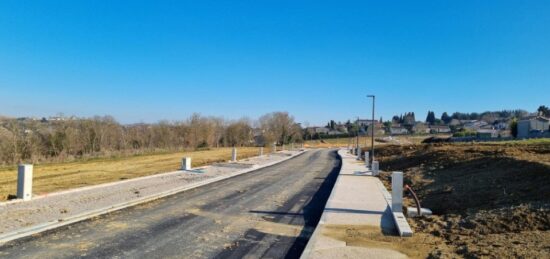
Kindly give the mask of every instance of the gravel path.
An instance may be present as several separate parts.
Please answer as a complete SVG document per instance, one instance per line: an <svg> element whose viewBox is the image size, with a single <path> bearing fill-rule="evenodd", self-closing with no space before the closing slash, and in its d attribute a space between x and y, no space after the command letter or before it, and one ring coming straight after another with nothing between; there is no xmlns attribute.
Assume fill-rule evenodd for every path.
<svg viewBox="0 0 550 259"><path fill-rule="evenodd" d="M94 186L59 192L36 198L26 202L16 201L0 203L0 234L6 233L26 227L48 222L57 221L91 211L133 201L137 199L193 184L213 178L251 168L255 166L260 166L281 160L298 152L294 151L286 151L273 154L251 158L232 163L219 163L189 171L178 171Z"/></svg>

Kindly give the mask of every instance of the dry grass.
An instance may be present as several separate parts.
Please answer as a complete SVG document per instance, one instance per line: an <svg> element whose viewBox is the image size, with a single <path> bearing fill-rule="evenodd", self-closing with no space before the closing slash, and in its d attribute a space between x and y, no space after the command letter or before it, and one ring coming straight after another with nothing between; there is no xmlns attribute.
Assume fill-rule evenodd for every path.
<svg viewBox="0 0 550 259"><path fill-rule="evenodd" d="M304 147L321 148L342 147L346 147L349 145L353 147L357 141L355 137L349 138L340 138L317 140L307 140ZM430 137L430 135L424 135L420 136L410 135L412 136L406 135L408 136L398 136L393 138L398 140L397 143L406 144L419 144L426 138ZM361 136L363 137L359 137L359 143L361 147L371 147L371 137ZM384 145L389 143L384 143L376 141L376 139L385 137L383 136L375 136L375 145Z"/></svg>
<svg viewBox="0 0 550 259"><path fill-rule="evenodd" d="M192 157L192 166L199 166L221 161L229 160L231 156L231 148L221 148L209 150L134 156L114 159L110 158L87 161L35 165L33 181L33 193L38 194L42 194L86 186L134 178L177 170L180 166L182 157ZM0 200L6 200L8 195L16 193L17 169L14 167L0 169ZM243 148L238 148L238 159L259 155L259 149L255 147L245 147ZM270 148L265 148L264 152L268 152Z"/></svg>
<svg viewBox="0 0 550 259"><path fill-rule="evenodd" d="M349 145L354 146L356 143L356 139L357 138L354 137L350 138L336 138L332 139L314 140L309 140L305 142L305 147L323 148L338 147L347 147L349 143ZM360 137L359 142L361 146L366 146L364 145L370 146L371 144L371 138L369 137ZM375 143L378 144L380 143Z"/></svg>

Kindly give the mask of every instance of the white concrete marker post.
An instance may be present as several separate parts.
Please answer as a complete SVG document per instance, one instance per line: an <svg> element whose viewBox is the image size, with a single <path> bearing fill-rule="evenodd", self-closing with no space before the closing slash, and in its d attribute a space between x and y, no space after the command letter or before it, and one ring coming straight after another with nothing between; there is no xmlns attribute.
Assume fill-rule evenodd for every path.
<svg viewBox="0 0 550 259"><path fill-rule="evenodd" d="M365 163L366 167L369 167L369 152L367 151L364 152L365 159Z"/></svg>
<svg viewBox="0 0 550 259"><path fill-rule="evenodd" d="M30 200L32 197L32 191L33 165L31 164L19 164L18 167L17 193L17 198L25 200Z"/></svg>
<svg viewBox="0 0 550 259"><path fill-rule="evenodd" d="M277 147L275 143L273 144L272 145L272 153L276 153L277 149Z"/></svg>
<svg viewBox="0 0 550 259"><path fill-rule="evenodd" d="M259 155L262 156L263 156L263 151L264 153L263 147L260 147Z"/></svg>
<svg viewBox="0 0 550 259"><path fill-rule="evenodd" d="M377 161L373 161L372 164L372 172L373 176L377 176L379 173L379 162Z"/></svg>
<svg viewBox="0 0 550 259"><path fill-rule="evenodd" d="M357 160L361 160L361 148L359 147L358 146L356 151L357 159Z"/></svg>
<svg viewBox="0 0 550 259"><path fill-rule="evenodd" d="M233 147L232 152L232 160L230 161L235 162L237 161L237 151L236 147Z"/></svg>
<svg viewBox="0 0 550 259"><path fill-rule="evenodd" d="M191 157L184 157L183 159L182 157L181 165L181 169L184 170L190 170L192 169L191 164Z"/></svg>
<svg viewBox="0 0 550 259"><path fill-rule="evenodd" d="M394 213L397 212L403 212L402 208L403 190L403 173L401 172L396 171L392 173L392 210Z"/></svg>

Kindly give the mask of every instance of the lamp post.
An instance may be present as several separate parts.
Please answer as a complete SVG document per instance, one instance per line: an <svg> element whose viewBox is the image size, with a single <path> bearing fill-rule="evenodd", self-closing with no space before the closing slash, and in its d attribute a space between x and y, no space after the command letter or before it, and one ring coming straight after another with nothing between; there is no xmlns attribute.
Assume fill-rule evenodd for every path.
<svg viewBox="0 0 550 259"><path fill-rule="evenodd" d="M367 95L368 98L372 98L372 112L371 129L372 127L371 134L371 165L374 160L374 136L375 120L374 122L375 116L375 95Z"/></svg>

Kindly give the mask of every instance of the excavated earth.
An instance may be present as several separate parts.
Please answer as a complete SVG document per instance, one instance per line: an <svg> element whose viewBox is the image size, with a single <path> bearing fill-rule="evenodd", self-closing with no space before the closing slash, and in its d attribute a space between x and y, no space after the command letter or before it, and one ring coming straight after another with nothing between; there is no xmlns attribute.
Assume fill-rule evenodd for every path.
<svg viewBox="0 0 550 259"><path fill-rule="evenodd" d="M416 191L423 207L430 208L435 215L427 218L408 219L415 232L414 237L406 242L428 251L426 256L430 258L550 258L550 144L492 144L470 143L468 144L430 144L399 146L390 145L382 147L376 152L382 171L381 178L386 186L390 189L391 171L403 171L405 175L405 183L410 185ZM412 199L406 197L405 205L414 206Z"/></svg>

